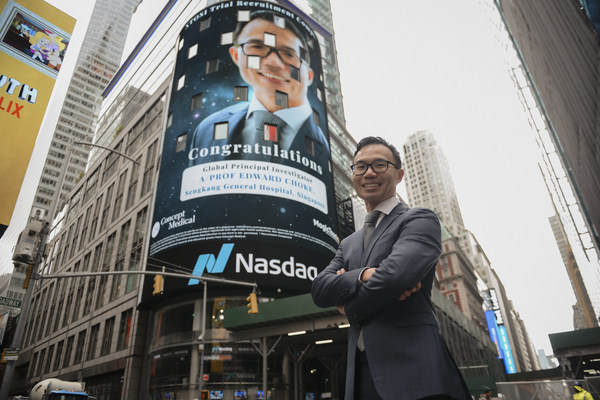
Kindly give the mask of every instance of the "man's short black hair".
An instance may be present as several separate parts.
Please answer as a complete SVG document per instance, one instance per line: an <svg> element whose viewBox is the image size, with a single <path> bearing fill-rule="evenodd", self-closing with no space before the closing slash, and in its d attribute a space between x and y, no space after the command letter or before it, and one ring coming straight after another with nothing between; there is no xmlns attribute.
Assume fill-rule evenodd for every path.
<svg viewBox="0 0 600 400"><path fill-rule="evenodd" d="M357 153L363 148L368 145L379 144L386 146L391 151L397 168L401 169L402 162L398 151L395 147L384 139L380 137L369 136L362 139L358 142L356 150L353 157L356 157Z"/></svg>
<svg viewBox="0 0 600 400"><path fill-rule="evenodd" d="M239 45L238 38L245 26L250 22L256 19L262 19L270 22L275 23L275 16L284 18L285 22L285 29L289 30L300 40L302 48L306 51L301 56L309 67L310 65L310 58L308 44L305 35L302 34L301 30L297 27L295 23L288 18L270 11L262 10L255 10L250 13L249 21L239 21L237 24L233 34L233 42L235 45Z"/></svg>

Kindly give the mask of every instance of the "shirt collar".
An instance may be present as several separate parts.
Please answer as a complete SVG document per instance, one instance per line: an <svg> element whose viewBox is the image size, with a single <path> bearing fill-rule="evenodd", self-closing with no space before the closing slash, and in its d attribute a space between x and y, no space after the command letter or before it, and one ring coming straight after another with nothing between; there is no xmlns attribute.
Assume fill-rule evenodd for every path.
<svg viewBox="0 0 600 400"><path fill-rule="evenodd" d="M394 196L387 199L377 205L374 209L375 210L380 211L382 214L389 215L394 208L396 207L399 202L398 198L394 195Z"/></svg>

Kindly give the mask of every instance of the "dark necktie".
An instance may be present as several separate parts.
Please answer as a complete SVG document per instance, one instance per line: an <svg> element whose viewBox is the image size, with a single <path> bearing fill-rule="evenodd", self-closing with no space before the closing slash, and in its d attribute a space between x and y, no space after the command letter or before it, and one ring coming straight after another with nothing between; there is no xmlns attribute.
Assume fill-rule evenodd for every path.
<svg viewBox="0 0 600 400"><path fill-rule="evenodd" d="M370 240L372 234L375 229L375 226L380 213L380 211L374 210L366 215L365 218L363 230L363 249L366 250ZM357 346L360 351L364 351L365 348L362 328L361 327L359 334L357 342Z"/></svg>
<svg viewBox="0 0 600 400"><path fill-rule="evenodd" d="M270 142L278 142L281 137L283 129L287 125L285 121L276 115L267 111L258 110L253 112L253 115L255 119L256 135L255 143L261 144L267 144Z"/></svg>
<svg viewBox="0 0 600 400"><path fill-rule="evenodd" d="M365 219L363 231L363 248L366 249L369 243L372 234L375 228L376 223L380 213L381 212L376 210L369 213L365 216Z"/></svg>

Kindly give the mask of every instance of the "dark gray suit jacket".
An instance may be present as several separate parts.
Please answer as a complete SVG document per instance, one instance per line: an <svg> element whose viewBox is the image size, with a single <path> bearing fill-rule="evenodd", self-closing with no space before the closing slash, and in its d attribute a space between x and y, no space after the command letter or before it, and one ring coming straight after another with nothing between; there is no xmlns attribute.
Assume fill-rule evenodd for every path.
<svg viewBox="0 0 600 400"><path fill-rule="evenodd" d="M441 252L441 224L433 211L421 208L408 208L401 203L388 215L383 218L373 233L368 249L363 250L363 229L357 231L342 241L335 257L313 282L312 295L316 304L324 308L343 304L350 324L345 400L354 400L354 380L357 337L362 327L370 371L379 395L384 399L416 399L440 394L444 394L460 399L471 399L460 373L441 336L431 302L431 291L437 262ZM365 285L358 281L360 273L364 267L378 267L377 271ZM402 292L416 286L420 281L423 287L403 302L398 300ZM340 276L335 273L342 268L348 271Z"/></svg>

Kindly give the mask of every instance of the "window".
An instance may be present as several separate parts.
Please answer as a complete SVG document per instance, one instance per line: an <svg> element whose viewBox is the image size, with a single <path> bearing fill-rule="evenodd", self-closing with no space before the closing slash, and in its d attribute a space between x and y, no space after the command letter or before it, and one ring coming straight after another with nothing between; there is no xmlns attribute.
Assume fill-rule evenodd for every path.
<svg viewBox="0 0 600 400"><path fill-rule="evenodd" d="M122 312L121 317L118 337L117 350L121 350L127 348L129 344L129 341L132 323L132 309Z"/></svg>
<svg viewBox="0 0 600 400"><path fill-rule="evenodd" d="M220 43L222 45L229 45L233 44L233 32L226 32L221 34L221 38Z"/></svg>
<svg viewBox="0 0 600 400"><path fill-rule="evenodd" d="M278 91L275 91L275 101L276 105L284 108L288 108L288 97L287 93L282 92Z"/></svg>
<svg viewBox="0 0 600 400"><path fill-rule="evenodd" d="M43 373L46 374L50 372L51 364L54 351L55 345L51 345L48 350L48 356L46 360L46 364Z"/></svg>
<svg viewBox="0 0 600 400"><path fill-rule="evenodd" d="M304 139L304 147L306 152L314 156L315 154L315 143L312 139L307 136L305 136Z"/></svg>
<svg viewBox="0 0 600 400"><path fill-rule="evenodd" d="M191 97L191 103L190 110L193 111L197 109L201 108L203 95L202 93L199 93Z"/></svg>
<svg viewBox="0 0 600 400"><path fill-rule="evenodd" d="M30 367L29 376L34 376L35 374L35 370L39 354L37 353L38 352L34 353Z"/></svg>
<svg viewBox="0 0 600 400"><path fill-rule="evenodd" d="M116 232L113 232L107 239L103 263L101 268L105 271L108 270L110 265L112 261L112 257L116 238Z"/></svg>
<svg viewBox="0 0 600 400"><path fill-rule="evenodd" d="M133 206L135 202L138 182L139 178L139 174L141 161L142 157L140 156L136 159L136 163L133 163L131 180L129 184L128 193L127 195L126 206L125 205L126 210Z"/></svg>
<svg viewBox="0 0 600 400"><path fill-rule="evenodd" d="M54 361L53 370L59 370L61 367L62 355L64 343L64 340L61 340L57 345L56 356Z"/></svg>
<svg viewBox="0 0 600 400"><path fill-rule="evenodd" d="M200 21L199 32L203 31L207 29L211 26L211 17L209 17L205 19Z"/></svg>
<svg viewBox="0 0 600 400"><path fill-rule="evenodd" d="M46 351L46 349L42 349L40 355L37 366L36 371L36 376L40 376L42 373L42 367L44 363Z"/></svg>
<svg viewBox="0 0 600 400"><path fill-rule="evenodd" d="M71 358L73 347L74 347L75 335L71 335L73 336L68 337L65 351L65 356L64 360L63 367L67 367L71 365Z"/></svg>
<svg viewBox="0 0 600 400"><path fill-rule="evenodd" d="M185 75L184 75L180 77L177 84L177 90L178 90L182 89L185 85Z"/></svg>
<svg viewBox="0 0 600 400"><path fill-rule="evenodd" d="M111 317L105 321L104 333L102 342L101 355L102 356L109 354L110 352L112 341L112 337L114 332L115 317Z"/></svg>
<svg viewBox="0 0 600 400"><path fill-rule="evenodd" d="M100 324L95 324L97 325L92 326L90 332L90 339L88 345L87 353L86 356L86 360L91 360L95 358L96 353L96 349L98 342L99 332L100 328Z"/></svg>
<svg viewBox="0 0 600 400"><path fill-rule="evenodd" d="M249 91L247 86L236 86L234 87L233 96L233 100L236 101L248 101L248 95Z"/></svg>
<svg viewBox="0 0 600 400"><path fill-rule="evenodd" d="M75 351L74 364L80 363L82 361L83 357L83 352L85 341L86 335L86 331L84 330L80 332L79 333L77 339L76 349Z"/></svg>
<svg viewBox="0 0 600 400"><path fill-rule="evenodd" d="M217 58L213 59L207 60L206 65L206 74L214 73L214 72L218 71L218 65L219 67L218 59Z"/></svg>
<svg viewBox="0 0 600 400"><path fill-rule="evenodd" d="M198 48L198 44L195 44L189 48L188 51L188 59L190 59L197 55Z"/></svg>
<svg viewBox="0 0 600 400"><path fill-rule="evenodd" d="M114 222L120 214L122 201L124 193L127 170L120 175L115 199L114 204L112 219Z"/></svg>
<svg viewBox="0 0 600 400"><path fill-rule="evenodd" d="M89 240L90 241L94 239L98 219L100 212L102 201L103 196L101 194L98 198L94 207L94 211L92 215L92 220L90 225Z"/></svg>
<svg viewBox="0 0 600 400"><path fill-rule="evenodd" d="M97 294L96 301L95 309L97 310L101 308L104 304L104 301L107 296L106 289L107 287L108 275L103 275L101 276L100 276Z"/></svg>
<svg viewBox="0 0 600 400"><path fill-rule="evenodd" d="M63 317L62 327L66 327L69 321L69 316L71 315L71 311L70 310L73 303L73 291L72 287L73 283L69 281L69 283L65 285L65 291L68 293L67 296L65 304L64 319ZM67 273L70 273L70 270L68 270Z"/></svg>
<svg viewBox="0 0 600 400"><path fill-rule="evenodd" d="M89 279L87 289L86 296L84 304L83 312L83 316L85 316L89 314L92 306L95 287L96 279L97 278L93 277Z"/></svg>
<svg viewBox="0 0 600 400"><path fill-rule="evenodd" d="M318 112L313 109L312 115L313 117L313 121L318 127L320 124L320 116Z"/></svg>
<svg viewBox="0 0 600 400"><path fill-rule="evenodd" d="M157 141L154 141L148 148L145 168L143 176L141 192L142 196L147 193L151 190L152 186L152 181L155 163L157 147Z"/></svg>
<svg viewBox="0 0 600 400"><path fill-rule="evenodd" d="M107 190L106 195L105 203L100 222L100 231L102 231L106 225L107 221L108 222L110 210L112 199L112 195L114 191L115 183L111 184Z"/></svg>
<svg viewBox="0 0 600 400"><path fill-rule="evenodd" d="M218 123L214 124L213 140L217 140L226 139L228 136L228 122L220 122L222 123Z"/></svg>
<svg viewBox="0 0 600 400"><path fill-rule="evenodd" d="M187 133L185 133L183 134L178 136L176 140L176 144L175 151L177 153L185 150L186 149L187 141Z"/></svg>

